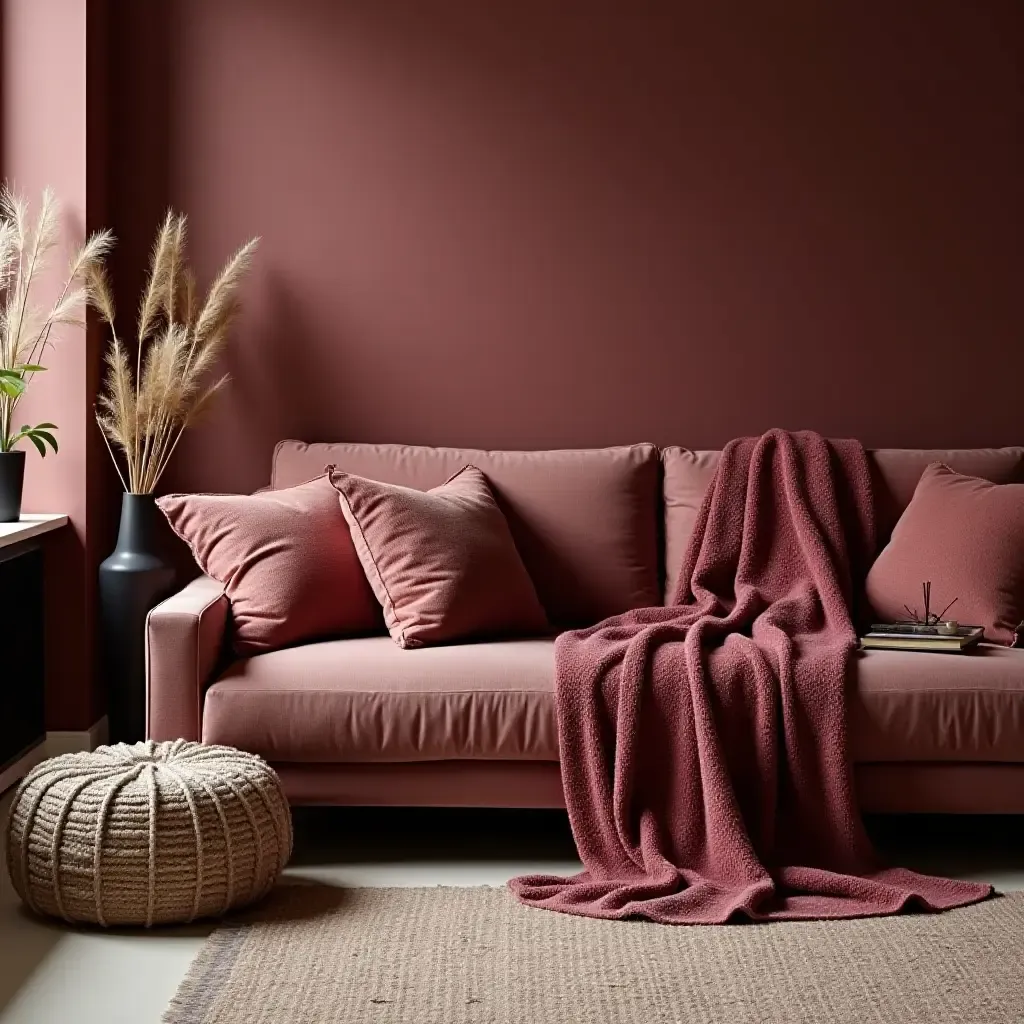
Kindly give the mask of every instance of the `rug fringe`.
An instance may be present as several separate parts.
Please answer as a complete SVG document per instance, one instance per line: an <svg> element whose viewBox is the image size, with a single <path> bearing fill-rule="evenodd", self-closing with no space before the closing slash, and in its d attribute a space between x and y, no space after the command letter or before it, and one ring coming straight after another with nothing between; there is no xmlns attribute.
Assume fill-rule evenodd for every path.
<svg viewBox="0 0 1024 1024"><path fill-rule="evenodd" d="M222 989L236 962L241 947L249 930L249 925L223 925L208 937L200 951L192 962L183 980L161 1018L162 1024L202 1024L212 1003Z"/></svg>

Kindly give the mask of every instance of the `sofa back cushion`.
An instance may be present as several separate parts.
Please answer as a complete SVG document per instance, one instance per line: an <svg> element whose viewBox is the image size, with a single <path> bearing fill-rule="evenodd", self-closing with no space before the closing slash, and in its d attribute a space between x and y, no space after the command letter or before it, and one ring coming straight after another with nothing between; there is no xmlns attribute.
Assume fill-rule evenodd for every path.
<svg viewBox="0 0 1024 1024"><path fill-rule="evenodd" d="M664 599L667 604L672 598L687 544L693 531L702 501L717 468L720 453L716 451L696 451L679 447L669 447L661 451L663 466L664 537L665 559Z"/></svg>
<svg viewBox="0 0 1024 1024"><path fill-rule="evenodd" d="M908 506L925 468L932 463L944 463L956 472L1000 483L1024 481L1024 447L949 450L879 449L870 451L879 535L879 548L886 543L902 513ZM665 601L671 600L683 558L702 500L717 467L719 456L718 451L692 451L678 446L661 450L664 470Z"/></svg>
<svg viewBox="0 0 1024 1024"><path fill-rule="evenodd" d="M426 490L440 485L465 465L474 465L484 473L509 524L517 548L552 624L562 627L590 624L628 609L660 603L659 566L660 470L658 450L649 444L601 449L528 452L426 447L392 444L282 442L276 448L271 485L284 488L317 474L330 464L342 471L386 483Z"/></svg>

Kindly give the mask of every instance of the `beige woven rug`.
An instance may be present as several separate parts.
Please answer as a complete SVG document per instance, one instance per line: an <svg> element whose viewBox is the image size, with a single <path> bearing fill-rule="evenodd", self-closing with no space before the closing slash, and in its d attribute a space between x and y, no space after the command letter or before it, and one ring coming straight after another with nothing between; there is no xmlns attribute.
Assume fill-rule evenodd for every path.
<svg viewBox="0 0 1024 1024"><path fill-rule="evenodd" d="M280 887L248 923L219 929L209 939L164 1017L171 1024L359 1024L378 1022L409 1024L797 1024L1010 1024L1024 1021L1024 892L940 915L915 915L871 920L712 927L671 927L638 922L601 922L522 907L502 888L335 889L310 885Z"/></svg>

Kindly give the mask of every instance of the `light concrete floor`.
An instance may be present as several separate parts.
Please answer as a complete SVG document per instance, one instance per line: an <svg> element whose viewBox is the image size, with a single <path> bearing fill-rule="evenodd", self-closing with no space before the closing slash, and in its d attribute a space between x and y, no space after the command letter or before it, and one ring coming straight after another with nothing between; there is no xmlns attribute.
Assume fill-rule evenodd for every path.
<svg viewBox="0 0 1024 1024"><path fill-rule="evenodd" d="M296 812L296 853L287 874L341 886L500 885L513 875L536 871L568 873L580 868L564 816L555 812L319 809ZM152 931L76 929L37 920L21 909L4 870L0 882L0 1024L156 1024L209 930L207 926ZM928 871L993 882L1000 890L1024 889L1024 819L954 819L906 818L871 822L871 828L881 849L894 862ZM5 817L10 795L0 801L0 812Z"/></svg>

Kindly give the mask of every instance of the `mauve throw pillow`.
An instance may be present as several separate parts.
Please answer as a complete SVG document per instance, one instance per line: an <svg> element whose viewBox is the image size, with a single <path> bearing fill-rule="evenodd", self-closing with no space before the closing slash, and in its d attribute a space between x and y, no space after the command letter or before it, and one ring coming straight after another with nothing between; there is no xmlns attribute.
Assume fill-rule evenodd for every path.
<svg viewBox="0 0 1024 1024"><path fill-rule="evenodd" d="M428 491L381 483L338 471L330 473L366 575L384 611L385 621L394 640L403 648L492 636L541 633L547 629L547 618L514 543L507 523L493 496L483 472L468 465L443 484Z"/></svg>
<svg viewBox="0 0 1024 1024"><path fill-rule="evenodd" d="M997 484L955 472L939 462L927 466L910 502L895 527L889 544L884 548L868 574L866 585L868 599L878 618L886 622L909 618L904 604L923 615L922 582L931 581L931 611L938 613L954 598L958 599L945 615L964 624L983 626L989 640L1011 645L1024 614L1024 484Z"/></svg>
<svg viewBox="0 0 1024 1024"><path fill-rule="evenodd" d="M224 584L231 605L234 650L245 657L298 642L339 635L372 632L380 627L380 611L357 556L334 488L326 475L298 486L248 495L216 494L170 494L157 501L175 532L189 545L202 571Z"/></svg>

